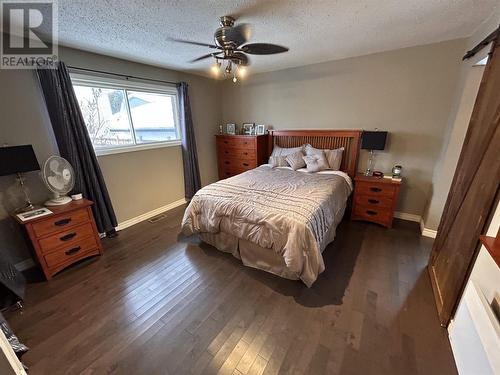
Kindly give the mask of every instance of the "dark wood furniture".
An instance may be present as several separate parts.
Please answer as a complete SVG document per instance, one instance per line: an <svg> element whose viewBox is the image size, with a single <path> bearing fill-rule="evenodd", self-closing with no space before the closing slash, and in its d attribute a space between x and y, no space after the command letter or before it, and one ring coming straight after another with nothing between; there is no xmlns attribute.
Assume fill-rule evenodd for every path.
<svg viewBox="0 0 500 375"><path fill-rule="evenodd" d="M395 181L391 179L371 177L358 174L354 179L354 194L351 218L353 220L361 220L373 222L391 228L395 209L401 184L401 181Z"/></svg>
<svg viewBox="0 0 500 375"><path fill-rule="evenodd" d="M48 207L53 213L48 215L23 222L14 215L15 220L24 227L32 245L34 254L48 281L58 272L77 261L90 256L102 254L102 247L91 209L92 201L83 199L78 201L73 201L65 205Z"/></svg>
<svg viewBox="0 0 500 375"><path fill-rule="evenodd" d="M300 146L304 144L309 144L318 149L336 149L342 147L345 149L343 155L340 170L345 172L353 179L357 171L357 165L359 153L361 134L362 130L269 130L268 155L272 152L274 145L287 148Z"/></svg>
<svg viewBox="0 0 500 375"><path fill-rule="evenodd" d="M257 167L267 161L267 136L263 135L254 136L248 135L216 135L216 139L219 177L221 179L227 178Z"/></svg>

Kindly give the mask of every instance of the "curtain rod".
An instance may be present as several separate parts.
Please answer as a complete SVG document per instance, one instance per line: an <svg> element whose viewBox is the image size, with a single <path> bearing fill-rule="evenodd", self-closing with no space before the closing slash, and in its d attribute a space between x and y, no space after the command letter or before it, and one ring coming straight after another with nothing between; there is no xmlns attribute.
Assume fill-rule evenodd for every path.
<svg viewBox="0 0 500 375"><path fill-rule="evenodd" d="M68 65L67 67L71 70L76 70L90 72L104 74L122 77L128 80L129 78L140 80L155 82L171 84L175 85L179 83L179 82L168 81L164 80L160 80L147 78L139 77L131 75L127 75L118 73L114 73L98 70L83 68Z"/></svg>
<svg viewBox="0 0 500 375"><path fill-rule="evenodd" d="M473 48L466 53L463 57L462 60L464 60L468 59L472 57L498 37L500 37L499 33L500 27L491 33L484 39L480 42Z"/></svg>

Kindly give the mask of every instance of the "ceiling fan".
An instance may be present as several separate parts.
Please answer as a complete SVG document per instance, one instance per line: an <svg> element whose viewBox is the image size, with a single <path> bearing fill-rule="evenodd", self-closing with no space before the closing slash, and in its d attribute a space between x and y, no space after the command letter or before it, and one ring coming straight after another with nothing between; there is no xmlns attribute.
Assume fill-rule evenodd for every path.
<svg viewBox="0 0 500 375"><path fill-rule="evenodd" d="M251 63L248 54L259 55L267 55L287 52L289 48L278 45L266 43L252 43L246 44L250 37L250 26L245 23L234 26L235 18L228 16L222 16L220 19L220 27L214 32L214 44L171 38L171 40L178 42L206 47L217 50L189 61L192 63L209 58L215 58L218 68L222 68L222 62L225 62L224 74L229 75L233 72L233 81L237 82L236 71L239 66L247 66Z"/></svg>

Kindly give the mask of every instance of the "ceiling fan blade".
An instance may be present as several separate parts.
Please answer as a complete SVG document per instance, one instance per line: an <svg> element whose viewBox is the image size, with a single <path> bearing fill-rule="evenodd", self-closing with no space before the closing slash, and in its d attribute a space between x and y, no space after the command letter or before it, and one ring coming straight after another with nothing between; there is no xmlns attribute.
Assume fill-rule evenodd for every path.
<svg viewBox="0 0 500 375"><path fill-rule="evenodd" d="M252 43L250 44L246 44L239 49L244 52L249 54L260 55L265 55L283 53L288 51L289 49L285 47L273 44L263 43Z"/></svg>
<svg viewBox="0 0 500 375"><path fill-rule="evenodd" d="M210 53L205 55L204 55L190 61L188 62L192 63L206 59L211 57L215 57L217 55L221 53Z"/></svg>
<svg viewBox="0 0 500 375"><path fill-rule="evenodd" d="M196 45L211 48L217 49L221 49L222 48L213 44L198 42L188 40L172 38L167 38L171 41L187 44Z"/></svg>
<svg viewBox="0 0 500 375"><path fill-rule="evenodd" d="M245 23L243 23L235 26L225 31L225 36L226 40L228 40L232 41L238 46L239 46L247 42L250 38L251 34L251 30L249 24Z"/></svg>

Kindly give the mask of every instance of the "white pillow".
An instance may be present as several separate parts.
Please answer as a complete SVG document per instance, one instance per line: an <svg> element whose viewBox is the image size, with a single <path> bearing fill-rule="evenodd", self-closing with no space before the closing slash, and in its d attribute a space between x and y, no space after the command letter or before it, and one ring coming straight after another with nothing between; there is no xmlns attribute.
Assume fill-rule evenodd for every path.
<svg viewBox="0 0 500 375"><path fill-rule="evenodd" d="M342 156L344 149L344 147L332 150L328 149L323 150L315 148L308 143L304 148L307 156L308 155L324 152L326 158L330 169L335 170L340 170L342 160Z"/></svg>
<svg viewBox="0 0 500 375"><path fill-rule="evenodd" d="M303 152L303 146L292 148L283 148L279 146L275 145L272 152L270 159L269 158L269 163L272 164L271 159L271 157L281 156L285 157L291 154L298 152Z"/></svg>
<svg viewBox="0 0 500 375"><path fill-rule="evenodd" d="M306 164L308 173L309 172L318 172L327 169L329 169L329 165L327 160L323 151L320 152L322 153L313 153L309 155L303 156L303 158Z"/></svg>
<svg viewBox="0 0 500 375"><path fill-rule="evenodd" d="M286 157L286 161L290 166L293 170L297 170L306 166L306 164L303 158L304 154L300 151L301 152L297 152L287 155Z"/></svg>

